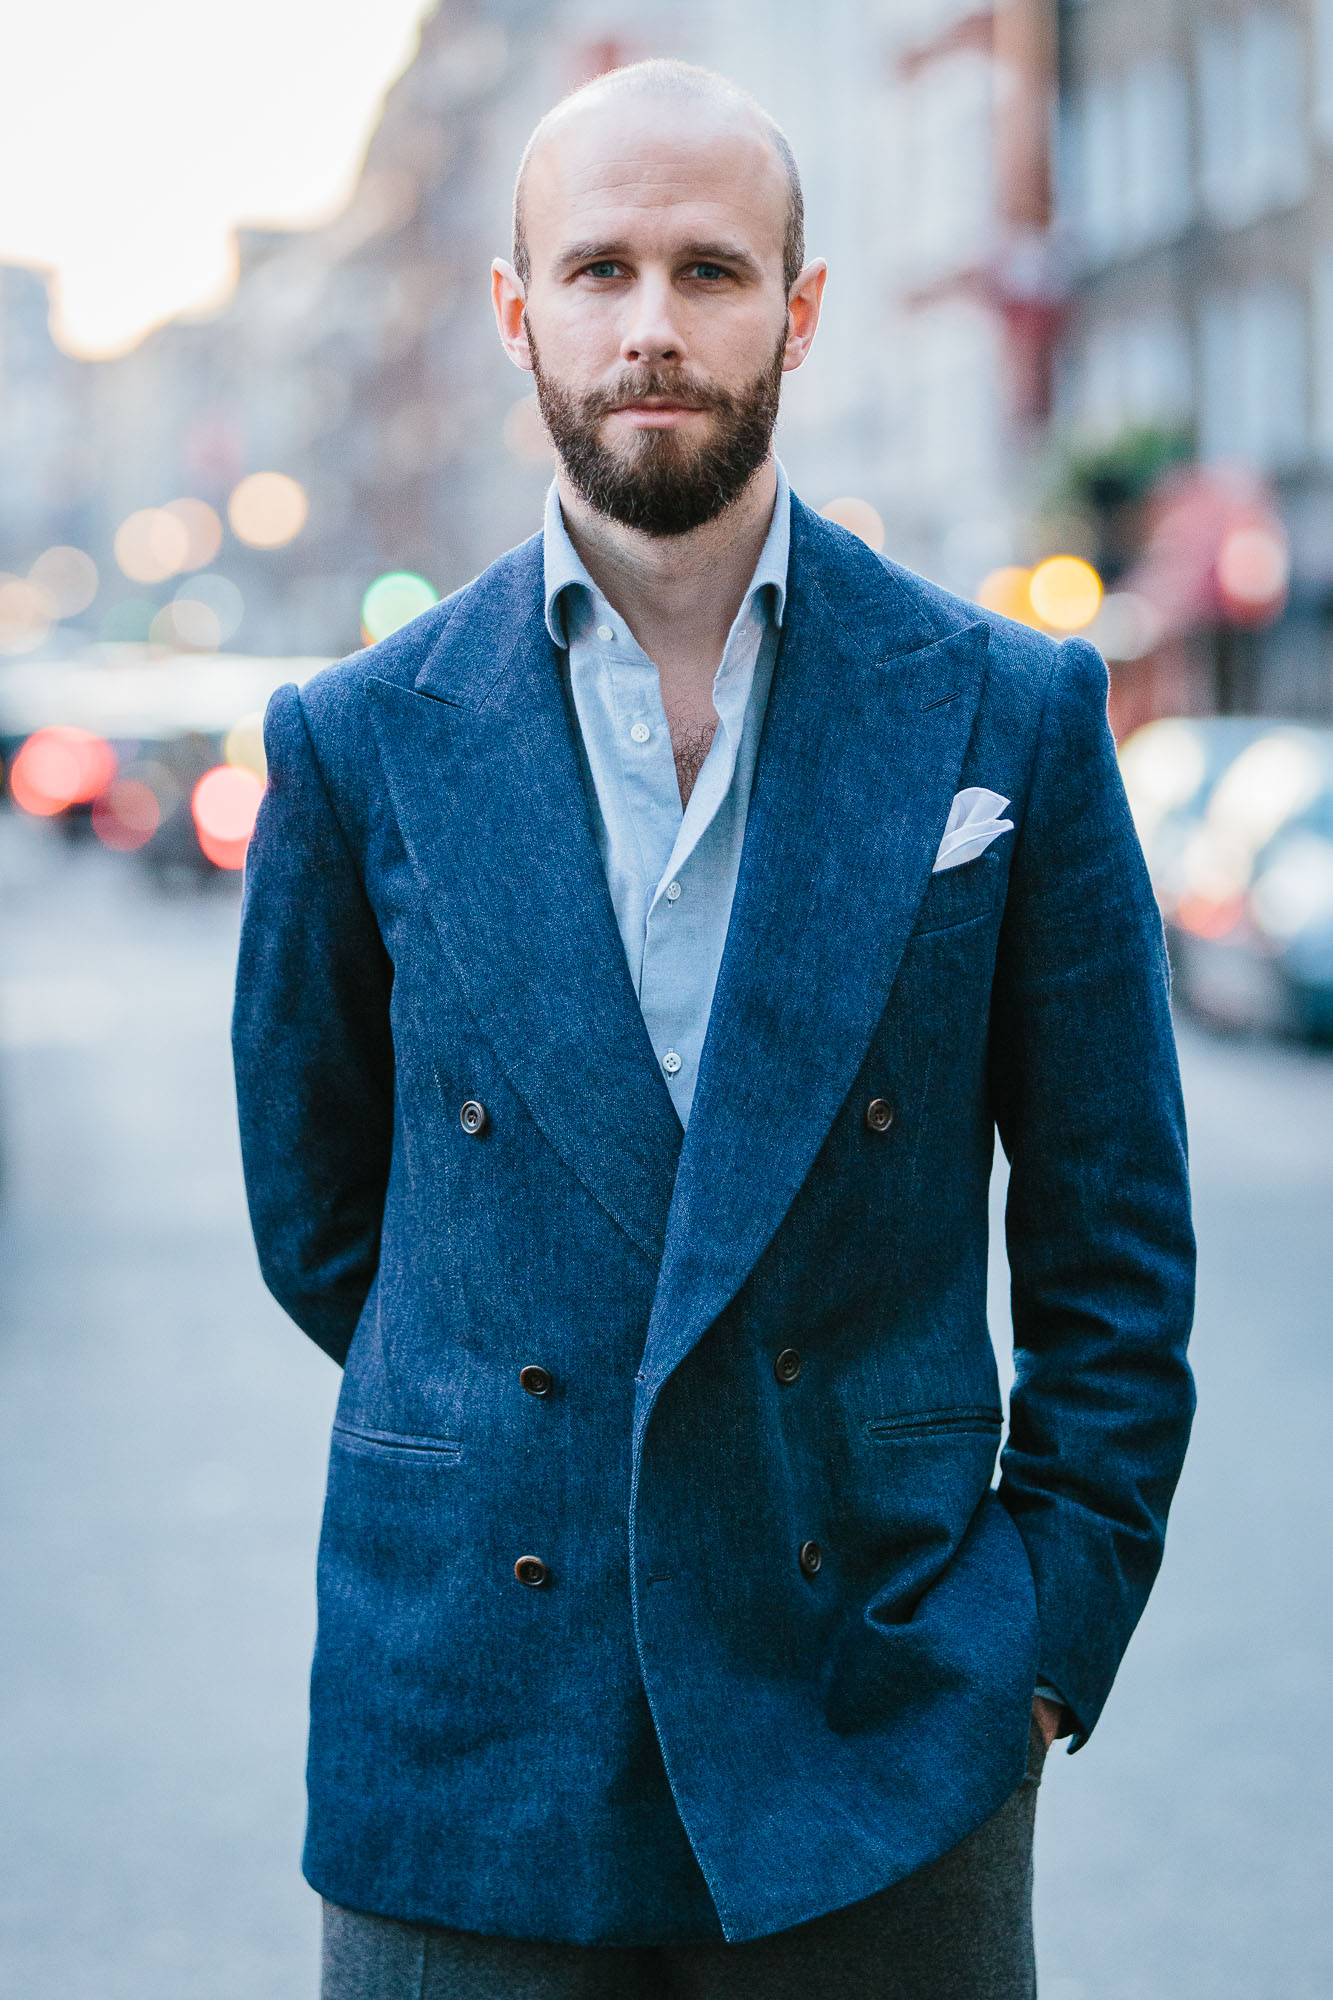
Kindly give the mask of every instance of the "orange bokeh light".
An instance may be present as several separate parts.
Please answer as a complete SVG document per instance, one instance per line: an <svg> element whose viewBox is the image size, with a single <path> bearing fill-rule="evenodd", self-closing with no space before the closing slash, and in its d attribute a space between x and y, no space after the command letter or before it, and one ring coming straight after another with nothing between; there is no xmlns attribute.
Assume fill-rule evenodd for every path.
<svg viewBox="0 0 1333 2000"><path fill-rule="evenodd" d="M92 828L97 837L105 846L118 851L134 851L144 846L158 829L161 821L160 805L152 789L140 780L129 778L114 781L94 802L91 815Z"/></svg>
<svg viewBox="0 0 1333 2000"><path fill-rule="evenodd" d="M114 779L118 761L111 746L92 732L70 726L54 725L35 731L24 743L13 760L9 776L11 795L22 810L36 817L53 817L74 805L94 801Z"/></svg>
<svg viewBox="0 0 1333 2000"><path fill-rule="evenodd" d="M267 549L281 546L293 539L304 525L308 511L308 499L302 486L288 475L273 471L263 471L247 475L234 489L228 503L228 515L233 531L240 540L253 547Z"/></svg>
<svg viewBox="0 0 1333 2000"><path fill-rule="evenodd" d="M1015 565L1006 565L989 573L976 588L975 601L983 607L1020 622L1032 624L1035 616L1029 594L1032 572L1027 568Z"/></svg>
<svg viewBox="0 0 1333 2000"><path fill-rule="evenodd" d="M252 771L224 764L210 770L196 784L191 799L191 810L200 847L208 859L221 869L241 869L265 787Z"/></svg>

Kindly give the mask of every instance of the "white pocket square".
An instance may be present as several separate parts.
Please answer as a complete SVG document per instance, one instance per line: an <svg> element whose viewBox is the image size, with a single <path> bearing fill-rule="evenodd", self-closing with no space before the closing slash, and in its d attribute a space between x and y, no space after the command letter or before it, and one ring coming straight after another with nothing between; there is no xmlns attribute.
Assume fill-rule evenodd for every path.
<svg viewBox="0 0 1333 2000"><path fill-rule="evenodd" d="M1008 799L986 788L970 787L957 793L952 804L932 872L939 873L975 859L1001 833L1013 830L1013 821L999 817L1010 803Z"/></svg>

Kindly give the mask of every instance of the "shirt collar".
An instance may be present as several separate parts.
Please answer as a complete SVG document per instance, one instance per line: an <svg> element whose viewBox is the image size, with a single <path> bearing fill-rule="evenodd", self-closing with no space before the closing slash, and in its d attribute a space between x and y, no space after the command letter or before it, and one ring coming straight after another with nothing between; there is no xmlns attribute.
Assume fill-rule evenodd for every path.
<svg viewBox="0 0 1333 2000"><path fill-rule="evenodd" d="M600 601L600 593L573 545L565 524L556 484L553 480L546 498L543 535L545 619L552 642L563 649L568 643L563 601L564 593L576 587L588 592L594 601ZM750 605L760 592L767 590L769 614L775 627L780 627L784 618L790 543L791 498L788 478L780 460L776 460L777 491L769 530L743 602Z"/></svg>

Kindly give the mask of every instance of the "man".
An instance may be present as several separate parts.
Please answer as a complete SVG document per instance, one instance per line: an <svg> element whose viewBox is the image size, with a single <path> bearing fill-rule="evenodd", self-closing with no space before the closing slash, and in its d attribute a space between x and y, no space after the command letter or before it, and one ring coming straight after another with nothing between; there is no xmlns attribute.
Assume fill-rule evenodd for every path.
<svg viewBox="0 0 1333 2000"><path fill-rule="evenodd" d="M1160 928L1114 763L1098 656L979 612L873 555L791 497L770 445L782 374L805 360L818 320L825 267L804 260L799 182L785 139L746 96L706 73L658 63L613 74L568 99L539 126L519 172L513 261L493 271L501 339L535 384L560 463L542 534L383 644L272 700L268 793L251 849L235 1028L246 1173L264 1275L290 1314L344 1368L321 1549L305 1873L326 1901L326 1997L732 1995L1015 2000L1034 1991L1029 1873L1035 1779L1053 1734L1090 1734L1155 1573L1192 1407L1185 1352L1193 1274L1183 1135ZM987 1194L996 1125L1011 1163L1008 1227L1018 1368L998 1491L991 1488L1002 1413L985 1312Z"/></svg>

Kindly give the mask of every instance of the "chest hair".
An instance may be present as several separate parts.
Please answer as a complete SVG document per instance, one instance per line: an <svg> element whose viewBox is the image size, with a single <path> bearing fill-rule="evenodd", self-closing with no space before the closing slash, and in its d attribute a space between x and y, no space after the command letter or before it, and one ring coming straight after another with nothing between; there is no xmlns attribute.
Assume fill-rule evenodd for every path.
<svg viewBox="0 0 1333 2000"><path fill-rule="evenodd" d="M676 725L671 728L672 748L682 806L687 804L701 769L707 757L717 726L715 717L701 726Z"/></svg>

